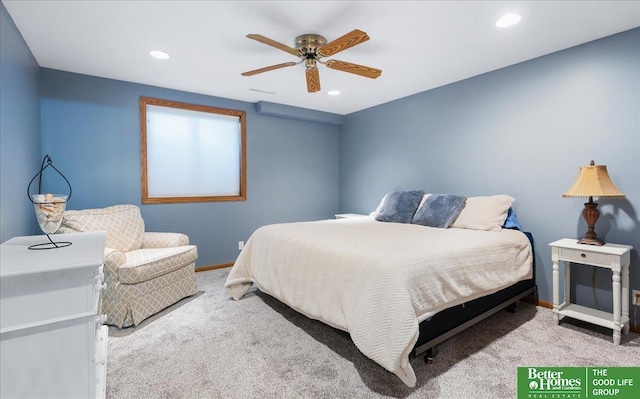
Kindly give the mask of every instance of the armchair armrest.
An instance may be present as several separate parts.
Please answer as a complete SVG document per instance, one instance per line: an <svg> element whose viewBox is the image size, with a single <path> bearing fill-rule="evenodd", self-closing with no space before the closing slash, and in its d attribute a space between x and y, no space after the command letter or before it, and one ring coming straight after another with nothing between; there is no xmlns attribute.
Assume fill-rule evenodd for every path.
<svg viewBox="0 0 640 399"><path fill-rule="evenodd" d="M165 248L183 246L189 245L189 239L187 235L180 233L156 232L145 232L143 235L142 244L142 248Z"/></svg>
<svg viewBox="0 0 640 399"><path fill-rule="evenodd" d="M105 272L111 272L115 273L119 267L126 263L126 258L124 254L120 251L116 249L110 248L105 248L104 253L104 266Z"/></svg>

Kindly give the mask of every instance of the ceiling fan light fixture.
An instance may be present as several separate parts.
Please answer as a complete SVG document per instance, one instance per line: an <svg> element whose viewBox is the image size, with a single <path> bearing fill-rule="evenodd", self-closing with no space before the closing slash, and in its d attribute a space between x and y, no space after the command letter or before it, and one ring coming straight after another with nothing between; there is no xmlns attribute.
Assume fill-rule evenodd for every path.
<svg viewBox="0 0 640 399"><path fill-rule="evenodd" d="M332 96L336 96L340 94L340 91L338 90L331 90L327 92L327 94Z"/></svg>
<svg viewBox="0 0 640 399"><path fill-rule="evenodd" d="M512 26L516 24L521 20L521 16L519 14L513 13L508 13L504 15L494 24L498 27L503 28Z"/></svg>
<svg viewBox="0 0 640 399"><path fill-rule="evenodd" d="M159 59L169 59L170 57L171 56L167 53L163 51L159 50L153 50L148 53L153 57Z"/></svg>

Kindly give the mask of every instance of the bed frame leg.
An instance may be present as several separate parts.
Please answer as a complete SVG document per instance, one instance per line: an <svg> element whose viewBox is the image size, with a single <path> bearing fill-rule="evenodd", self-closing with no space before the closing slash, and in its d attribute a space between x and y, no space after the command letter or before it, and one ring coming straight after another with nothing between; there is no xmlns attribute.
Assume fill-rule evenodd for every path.
<svg viewBox="0 0 640 399"><path fill-rule="evenodd" d="M427 350L424 355L424 360L426 364L432 364L434 363L434 359L437 354L437 349L434 347L432 347Z"/></svg>
<svg viewBox="0 0 640 399"><path fill-rule="evenodd" d="M507 306L506 309L507 311L511 313L515 313L516 311L517 306L517 302L513 302L513 303Z"/></svg>

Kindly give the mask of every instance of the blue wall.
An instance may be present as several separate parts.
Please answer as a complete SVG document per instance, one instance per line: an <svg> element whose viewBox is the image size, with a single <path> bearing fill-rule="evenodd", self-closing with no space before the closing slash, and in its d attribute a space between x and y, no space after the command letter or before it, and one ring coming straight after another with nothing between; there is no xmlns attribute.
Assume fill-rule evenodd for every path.
<svg viewBox="0 0 640 399"><path fill-rule="evenodd" d="M562 194L576 178L580 165L587 165L591 159L606 165L614 183L627 196L626 200L599 200L601 215L595 231L607 241L632 245L631 287L640 290L640 223L638 215L640 211L640 29L635 29L496 71L348 115L342 130L340 146L340 212L367 213L374 210L385 192L402 189L422 189L435 193L458 193L470 196L505 193L517 198L514 208L524 228L532 232L536 241L537 279L541 300L552 301L552 267L548 243L564 237L582 237L587 228L580 214L585 201L578 199L563 199ZM573 292L579 303L592 304L591 267L575 267L572 274ZM611 307L611 273L599 268L596 272L597 299L603 310Z"/></svg>
<svg viewBox="0 0 640 399"><path fill-rule="evenodd" d="M1 184L0 197L0 243L16 236L36 234L40 232L37 225L33 207L26 194L29 181L38 172L41 161L40 143L39 67L37 63L3 4L0 3L0 177Z"/></svg>
<svg viewBox="0 0 640 399"><path fill-rule="evenodd" d="M56 166L72 182L73 194L67 209L93 208L126 203L140 205L147 231L173 231L188 234L192 243L198 245L199 256L197 267L233 262L238 254L238 241L247 239L256 228L269 223L332 218L337 211L339 179L338 162L339 126L256 114L254 104L143 85L64 72L43 68L41 74L41 106L42 152L50 155ZM247 200L242 202L212 202L208 203L141 205L140 182L140 126L138 101L142 96L246 111L247 117Z"/></svg>

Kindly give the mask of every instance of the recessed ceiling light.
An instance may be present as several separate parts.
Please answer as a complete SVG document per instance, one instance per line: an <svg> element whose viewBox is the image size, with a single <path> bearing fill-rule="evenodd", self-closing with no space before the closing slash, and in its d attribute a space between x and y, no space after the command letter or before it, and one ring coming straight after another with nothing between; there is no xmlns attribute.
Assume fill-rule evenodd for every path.
<svg viewBox="0 0 640 399"><path fill-rule="evenodd" d="M327 94L332 96L336 96L340 94L340 91L336 90L331 90L330 92L329 90Z"/></svg>
<svg viewBox="0 0 640 399"><path fill-rule="evenodd" d="M167 53L163 51L157 50L153 50L148 53L152 56L159 59L166 59L170 58L170 55Z"/></svg>
<svg viewBox="0 0 640 399"><path fill-rule="evenodd" d="M502 28L511 26L516 24L521 20L521 16L517 14L513 13L508 13L501 17L495 24L497 27L501 27Z"/></svg>

